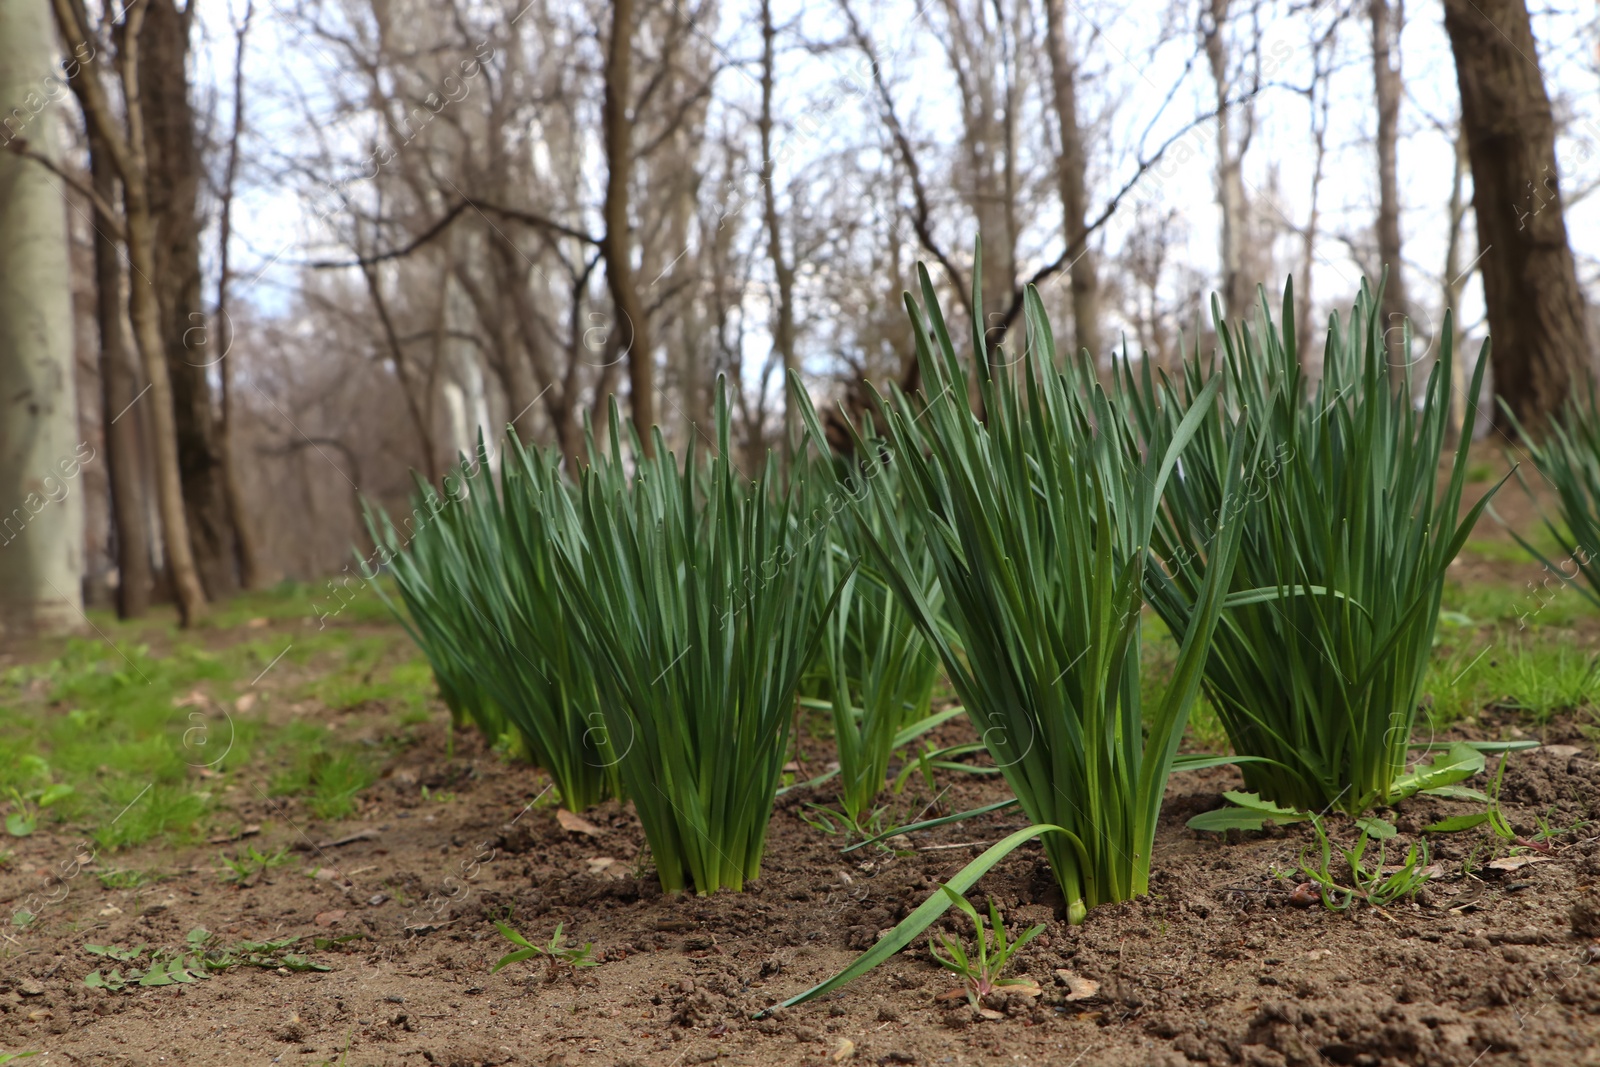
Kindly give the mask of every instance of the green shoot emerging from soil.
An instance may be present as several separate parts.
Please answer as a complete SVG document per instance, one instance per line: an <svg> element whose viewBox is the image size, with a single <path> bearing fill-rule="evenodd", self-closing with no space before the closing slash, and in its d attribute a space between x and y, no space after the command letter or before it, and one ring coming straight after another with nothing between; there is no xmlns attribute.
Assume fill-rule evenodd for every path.
<svg viewBox="0 0 1600 1067"><path fill-rule="evenodd" d="M558 924L550 940L544 945L535 945L506 923L497 921L495 925L507 940L520 947L499 959L490 972L494 973L509 965L536 957L543 957L549 960L563 962L575 968L594 966L600 962L592 957L593 942L586 942L581 945L566 945L562 924Z"/></svg>
<svg viewBox="0 0 1600 1067"><path fill-rule="evenodd" d="M975 953L969 957L960 939L940 935L943 952L930 936L929 950L935 961L961 978L967 998L974 1007L981 1007L983 998L994 992L1012 991L1037 996L1041 990L1031 978L1005 978L1004 973L1013 954L1046 929L1044 924L1033 925L1012 942L992 898L988 903L988 927L971 903L948 886L940 887L954 905L970 918L975 928Z"/></svg>

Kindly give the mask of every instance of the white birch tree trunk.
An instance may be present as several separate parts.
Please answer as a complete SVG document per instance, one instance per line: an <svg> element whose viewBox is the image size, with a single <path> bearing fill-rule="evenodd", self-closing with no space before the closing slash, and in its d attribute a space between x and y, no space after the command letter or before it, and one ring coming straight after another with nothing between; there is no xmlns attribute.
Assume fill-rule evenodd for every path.
<svg viewBox="0 0 1600 1067"><path fill-rule="evenodd" d="M56 154L60 100L68 91L55 61L57 50L52 16L45 0L8 0L0 5L0 635L65 630L80 625L84 563L83 464L95 460L95 447L79 438L74 389L74 344L65 203L59 183L43 166L7 149L22 139L33 152Z"/></svg>

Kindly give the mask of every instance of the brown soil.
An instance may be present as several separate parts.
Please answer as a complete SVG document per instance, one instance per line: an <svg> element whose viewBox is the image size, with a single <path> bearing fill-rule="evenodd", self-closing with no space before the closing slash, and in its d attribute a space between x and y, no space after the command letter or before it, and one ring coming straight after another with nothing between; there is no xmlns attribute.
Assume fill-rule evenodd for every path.
<svg viewBox="0 0 1600 1067"><path fill-rule="evenodd" d="M242 819L266 823L266 845L293 845L304 858L240 889L217 879L215 845L179 855L151 849L104 857L72 878L54 877L79 849L74 838L42 834L16 842L0 883L3 912L42 899L36 924L12 931L0 972L0 1050L45 1049L41 1062L132 1064L614 1064L767 1063L1332 1064L1600 1063L1600 841L1581 830L1517 871L1490 871L1488 837L1472 832L1435 840L1433 858L1444 870L1417 902L1339 912L1290 906L1291 871L1311 834L1299 826L1224 841L1182 826L1237 780L1229 769L1173 777L1146 899L1097 909L1076 929L1063 923L1060 897L1036 847L1017 852L980 883L1014 925L1048 923L1017 964L1046 988L1042 998L990 1002L1004 1018L983 1018L962 1002L935 999L954 985L918 945L830 998L757 1021L751 1015L837 971L986 844L1020 822L1013 812L917 834L915 855L851 853L800 819L800 795L780 800L762 876L746 893L665 899L639 861L643 837L630 810L611 805L587 813L597 835L564 832L549 807L528 804L545 787L538 775L463 741L447 761L438 730L396 758L350 823L310 825L296 804L258 799L235 808ZM314 973L239 968L193 984L112 992L84 987L83 976L110 961L84 952L83 944L179 946L198 924L229 940L358 933L363 939L307 954L332 970ZM1591 749L1569 744L1515 756L1506 777L1507 812L1519 833L1600 817L1600 768ZM531 962L489 972L508 947L491 924L510 910L517 929L539 942L561 922L573 941L593 941L600 965L580 970ZM1424 823L1471 806L1430 799L1408 802L1396 816L1405 843ZM943 803L959 811L1004 794L995 781L958 775ZM95 871L159 866L169 877L137 889L102 889ZM1057 971L1099 984L1082 998ZM373 835L341 846L325 843L361 831ZM454 799L423 799L424 784Z"/></svg>

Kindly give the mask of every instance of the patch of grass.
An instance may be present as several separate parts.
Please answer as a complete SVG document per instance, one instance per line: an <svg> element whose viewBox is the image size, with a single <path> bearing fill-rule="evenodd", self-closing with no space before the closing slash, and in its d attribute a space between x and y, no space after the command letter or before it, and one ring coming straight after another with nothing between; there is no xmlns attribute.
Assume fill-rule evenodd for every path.
<svg viewBox="0 0 1600 1067"><path fill-rule="evenodd" d="M264 714L273 686L250 688L269 665L315 671L329 660L331 669L292 695L342 708L377 700L414 722L426 716L431 682L400 631L353 633L347 626L305 630L293 636L260 632L251 620L308 616L304 587L287 587L222 604L198 632L180 632L171 621L96 619L104 638L67 638L50 658L0 671L0 799L0 811L13 816L14 829L34 830L66 825L90 835L104 848L121 848L157 839L179 845L197 840L215 813L230 775L274 757L298 770L314 810L334 819L353 810L355 794L375 778L371 754L334 740L321 722L297 720L276 726ZM240 626L243 639L223 648L201 648L197 638L217 643L215 631L226 625ZM256 702L240 712L236 697L251 692Z"/></svg>
<svg viewBox="0 0 1600 1067"><path fill-rule="evenodd" d="M103 797L108 801L101 810L115 812L111 820L91 830L91 836L102 847L114 850L161 838L173 844L189 844L200 836L201 822L211 809L210 791L191 790L182 785L150 784L140 790L134 778L119 778L108 784Z"/></svg>
<svg viewBox="0 0 1600 1067"><path fill-rule="evenodd" d="M1533 558L1526 549L1512 541L1493 540L1481 538L1470 538L1460 551L1462 556L1471 557L1488 562L1521 563L1534 562Z"/></svg>
<svg viewBox="0 0 1600 1067"><path fill-rule="evenodd" d="M1425 689L1431 695L1430 721L1436 729L1472 716L1485 707L1494 706L1524 712L1532 725L1545 725L1556 712L1600 707L1600 662L1588 644L1569 634L1542 635L1536 640L1515 632L1496 635L1435 658Z"/></svg>
<svg viewBox="0 0 1600 1067"><path fill-rule="evenodd" d="M288 769L273 777L268 790L272 796L296 796L304 801L312 815L321 820L336 820L354 814L356 795L377 779L377 770L368 759L350 748L331 752L321 747L320 741L314 746L304 746L294 750L293 761Z"/></svg>
<svg viewBox="0 0 1600 1067"><path fill-rule="evenodd" d="M158 880L160 876L152 872L130 869L114 868L106 871L98 872L96 877L105 889L132 889Z"/></svg>

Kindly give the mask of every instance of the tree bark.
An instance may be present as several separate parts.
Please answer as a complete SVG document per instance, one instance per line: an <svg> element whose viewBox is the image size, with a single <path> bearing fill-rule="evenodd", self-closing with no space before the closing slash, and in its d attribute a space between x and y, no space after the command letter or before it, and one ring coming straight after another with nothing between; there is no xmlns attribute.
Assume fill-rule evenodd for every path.
<svg viewBox="0 0 1600 1067"><path fill-rule="evenodd" d="M1496 391L1530 435L1539 436L1578 380L1590 376L1592 355L1586 312L1567 236L1554 153L1554 125L1525 0L1444 0L1445 25L1455 59L1474 190L1474 206L1492 347ZM1508 433L1514 428L1504 412L1495 411L1495 426Z"/></svg>
<svg viewBox="0 0 1600 1067"><path fill-rule="evenodd" d="M78 472L94 457L93 447L79 441L74 392L74 341L65 200L44 168L20 155L0 148L0 635L63 631L80 625L84 568L83 491ZM45 91L59 77L52 67L56 51L48 10L42 1L0 3L0 114L9 120L0 132L9 148L18 139L35 142L40 153L53 154L56 114Z"/></svg>
<svg viewBox="0 0 1600 1067"><path fill-rule="evenodd" d="M183 626L190 625L205 614L206 598L195 563L185 516L171 384L163 341L159 303L151 279L156 277L153 228L148 195L142 103L138 87L138 36L145 9L141 0L126 8L119 60L125 105L126 137L120 129L97 73L82 65L71 71L70 83L81 104L89 127L101 140L123 183L126 241L132 273L129 297L129 315L146 379L157 503L160 512L166 562ZM87 19L81 0L52 0L60 32L68 51L76 56L89 50L85 29Z"/></svg>
<svg viewBox="0 0 1600 1067"><path fill-rule="evenodd" d="M1409 305L1404 276L1399 218L1400 212L1397 178L1397 146L1402 85L1399 43L1404 11L1403 0L1393 9L1386 0L1369 0L1369 15L1371 23L1377 124L1376 148L1379 191L1379 207L1375 227L1380 263L1388 272L1380 309L1387 347L1399 363L1409 363L1409 353L1398 351L1404 344L1403 326L1409 315Z"/></svg>
<svg viewBox="0 0 1600 1067"><path fill-rule="evenodd" d="M1246 248L1249 208L1242 173L1243 158L1253 132L1253 104L1230 104L1230 75L1228 69L1228 52L1224 34L1230 0L1204 0L1209 21L1202 17L1204 46L1214 82L1217 108L1217 147L1218 153L1217 198L1221 214L1221 260L1225 311L1232 320L1241 321L1248 317L1254 300L1255 282L1246 269ZM1243 122L1243 133L1235 133L1235 121Z"/></svg>
<svg viewBox="0 0 1600 1067"><path fill-rule="evenodd" d="M1099 314L1099 289L1096 258L1087 245L1086 198L1087 153L1079 121L1076 94L1076 68L1068 45L1064 0L1044 0L1047 19L1046 32L1055 109L1062 152L1056 167L1058 187L1064 214L1064 235L1069 247L1083 247L1069 268L1076 347L1098 357L1101 353Z"/></svg>
<svg viewBox="0 0 1600 1067"><path fill-rule="evenodd" d="M790 372L799 371L795 348L795 323L793 297L795 273L783 250L780 215L774 185L775 161L773 149L773 108L776 29L772 19L771 0L761 0L762 31L761 108L758 120L763 163L762 178L764 213L769 257L775 278L777 298L773 319L773 344L780 358L783 374L784 418L784 447L780 455L786 471L798 436L798 413L789 385Z"/></svg>
<svg viewBox="0 0 1600 1067"><path fill-rule="evenodd" d="M138 392L123 319L125 308L120 246L107 232L116 228L116 219L107 220L97 210L94 243L102 412L102 436L107 465L118 575L117 606L119 618L138 618L146 614L152 593L152 573L147 521L148 507L141 475L141 412L132 408ZM89 140L92 183L102 202L113 204L118 196L115 175L102 140L91 133Z"/></svg>
<svg viewBox="0 0 1600 1067"><path fill-rule="evenodd" d="M646 317L633 271L630 208L630 180L632 169L632 117L630 113L634 0L613 0L610 33L606 57L603 111L603 134L608 169L603 210L606 227L604 247L608 284L616 312L623 321L613 324L626 346L630 384L632 418L647 456L655 451L651 429L655 423L653 354Z"/></svg>
<svg viewBox="0 0 1600 1067"><path fill-rule="evenodd" d="M231 351L234 333L227 305L230 280L230 249L232 206L244 123L244 62L247 36L253 17L253 0L247 0L246 9L237 30L233 92L234 114L219 207L219 271L214 326L217 342L221 416L217 431L221 462L221 470L229 521L234 533L234 543L240 585L247 590L260 589L264 581L254 524L250 523L239 471L237 451L233 442L233 408L230 365L226 357Z"/></svg>
<svg viewBox="0 0 1600 1067"><path fill-rule="evenodd" d="M209 373L227 351L206 328L200 261L201 225L198 202L201 166L186 74L192 2L181 12L173 0L147 0L138 45L143 58L138 74L144 113L150 208L155 234L156 287L171 378L186 515L197 567L209 598L218 598L239 588L234 524L229 497L226 448Z"/></svg>
<svg viewBox="0 0 1600 1067"><path fill-rule="evenodd" d="M1453 312L1451 341L1458 374L1451 395L1449 421L1452 439L1458 442L1462 434L1471 376L1460 372L1469 365L1459 318L1462 293L1471 269L1463 269L1460 263L1463 238L1463 223L1468 206L1464 187L1469 168L1466 138L1458 123L1454 139L1454 162L1452 185L1448 208L1449 230L1443 275L1442 300L1444 309ZM1441 321L1436 329L1442 331L1445 324ZM1438 337L1436 343L1443 344L1444 337Z"/></svg>

